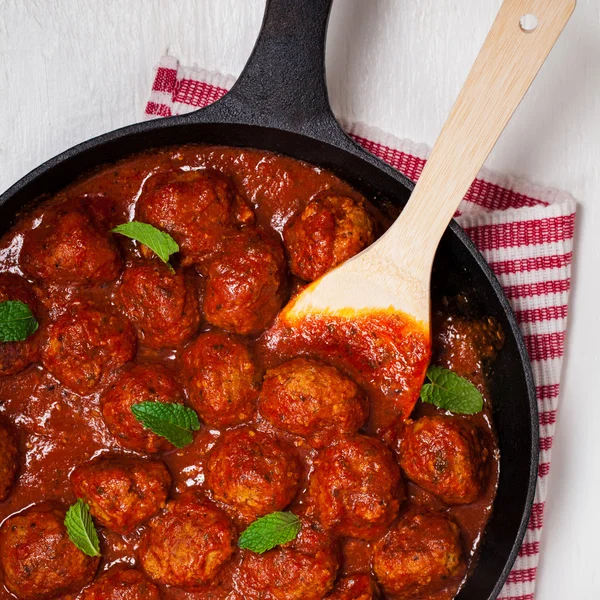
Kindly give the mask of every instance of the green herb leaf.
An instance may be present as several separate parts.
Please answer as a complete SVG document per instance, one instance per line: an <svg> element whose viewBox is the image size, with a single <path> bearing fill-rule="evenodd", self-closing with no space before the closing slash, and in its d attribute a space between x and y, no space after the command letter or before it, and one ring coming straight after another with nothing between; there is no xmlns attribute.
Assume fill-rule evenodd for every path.
<svg viewBox="0 0 600 600"><path fill-rule="evenodd" d="M0 342L8 342L23 341L38 329L38 323L30 309L26 304L20 301L9 301L0 302Z"/></svg>
<svg viewBox="0 0 600 600"><path fill-rule="evenodd" d="M193 441L192 431L198 431L201 425L195 411L180 404L154 401L146 401L131 406L132 413L141 424L158 435L165 438L176 447L181 448L189 444Z"/></svg>
<svg viewBox="0 0 600 600"><path fill-rule="evenodd" d="M91 516L88 504L79 498L76 503L69 508L66 514L64 523L70 539L81 551L90 556L94 557L101 556L98 536Z"/></svg>
<svg viewBox="0 0 600 600"><path fill-rule="evenodd" d="M420 396L422 401L454 413L473 414L481 411L483 407L483 398L480 392L471 382L449 370L440 367L430 366L426 375L430 382L423 385Z"/></svg>
<svg viewBox="0 0 600 600"><path fill-rule="evenodd" d="M171 266L168 262L171 255L179 251L179 246L169 234L161 231L149 224L135 221L132 221L119 225L110 231L115 232L135 240L147 246L162 260L173 270Z"/></svg>
<svg viewBox="0 0 600 600"><path fill-rule="evenodd" d="M249 526L240 536L238 542L238 546L244 549L248 549L253 552L261 554L277 546L288 542L294 540L297 536L301 529L301 523L298 517L290 512L273 512L258 519L249 525Z"/></svg>

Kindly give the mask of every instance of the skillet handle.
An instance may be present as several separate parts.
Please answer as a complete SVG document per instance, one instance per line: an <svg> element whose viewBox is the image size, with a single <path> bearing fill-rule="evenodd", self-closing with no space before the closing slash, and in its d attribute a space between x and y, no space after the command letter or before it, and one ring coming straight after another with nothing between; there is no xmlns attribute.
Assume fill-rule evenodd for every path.
<svg viewBox="0 0 600 600"><path fill-rule="evenodd" d="M333 114L329 103L325 75L325 41L329 16L333 0L268 0L260 33L252 53L243 71L230 91L222 99L207 107L186 116L194 122L217 122L238 123L271 127L308 135L328 142L343 141L347 145L346 137Z"/></svg>

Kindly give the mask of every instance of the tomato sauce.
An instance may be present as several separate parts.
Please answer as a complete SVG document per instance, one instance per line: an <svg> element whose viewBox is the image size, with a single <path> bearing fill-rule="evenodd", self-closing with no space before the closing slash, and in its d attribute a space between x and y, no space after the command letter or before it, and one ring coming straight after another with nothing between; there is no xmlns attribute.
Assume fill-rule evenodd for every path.
<svg viewBox="0 0 600 600"><path fill-rule="evenodd" d="M371 416L365 431L385 439L389 426L399 419L442 412L432 406L418 403L419 387L432 353L434 362L472 380L482 392L486 402L482 413L466 417L484 431L493 459L485 493L475 504L450 507L412 483L407 484L407 504L449 513L460 526L465 553L473 561L491 511L496 488L499 462L486 383L486 371L503 339L496 322L469 314L459 300L450 306L434 298L433 345L422 331L400 316L381 313L349 320L332 317L307 319L293 330L280 320L264 334L247 340L263 372L293 356L321 357L355 379L367 393L371 402ZM134 218L137 200L167 173L213 169L230 178L252 205L259 225L280 236L287 221L311 200L324 194L337 194L363 200L362 195L333 174L300 161L263 151L209 146L192 145L147 152L87 174L64 190L57 198L47 199L19 217L14 227L0 241L0 270L20 274L19 253L23 236L54 203L69 198L81 199L111 227ZM0 520L46 499L66 506L76 501L68 477L75 467L107 451L126 455L105 426L100 407L100 397L118 375L112 372L103 382L101 389L84 397L66 389L37 363L18 374L0 378L0 413L18 427L22 461L18 480L9 498L0 505ZM206 458L221 432L203 426L190 446L161 455L174 477L174 492L204 485ZM56 319L69 303L92 300L96 306L112 310L116 282L97 286L34 286L47 312L43 319ZM125 537L100 528L103 557L101 572L116 563L134 564L144 525ZM341 573L370 572L371 543L357 540L341 540ZM170 588L163 590L165 599L227 599L239 560L237 556L223 574L220 584L210 590L186 591ZM304 491L316 452L301 437L276 430L259 415L252 422L256 429L272 433L294 445L304 465L303 483ZM182 346L158 351L138 342L136 363L161 362L178 378L180 373ZM391 223L390 215L366 202L379 236ZM124 238L118 241L126 266L139 259L139 247ZM451 599L462 582L449 580L447 588L430 599ZM290 509L305 511L305 491L299 495ZM289 288L297 290L301 282L291 279ZM200 277L197 293L202 296L204 283ZM6 590L0 590L0 597L14 597ZM204 322L200 332L212 329Z"/></svg>
<svg viewBox="0 0 600 600"><path fill-rule="evenodd" d="M410 318L397 312L373 311L366 315L349 317L332 315L314 315L289 322L282 317L260 340L263 359L267 366L281 362L281 358L307 354L323 358L348 373L370 393L372 399L370 417L367 432L378 432L398 420L403 420L409 417L416 403L430 358L430 340L427 332Z"/></svg>

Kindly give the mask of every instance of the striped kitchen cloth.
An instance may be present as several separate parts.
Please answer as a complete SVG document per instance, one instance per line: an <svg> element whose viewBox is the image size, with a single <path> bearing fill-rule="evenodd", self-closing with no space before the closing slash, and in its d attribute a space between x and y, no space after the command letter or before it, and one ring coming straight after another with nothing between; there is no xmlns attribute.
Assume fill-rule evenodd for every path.
<svg viewBox="0 0 600 600"><path fill-rule="evenodd" d="M519 321L532 363L540 416L541 450L535 503L525 540L515 564L500 595L499 600L533 600L547 485L559 393L561 368L564 352L575 218L575 201L569 194L482 170L460 206L457 220L476 244L498 277ZM196 68L182 67L174 57L163 57L158 66L145 112L147 119L186 113L209 104L224 95L234 82L234 78ZM414 180L418 179L426 160L429 148L393 136L365 125L348 123L344 128L362 146Z"/></svg>

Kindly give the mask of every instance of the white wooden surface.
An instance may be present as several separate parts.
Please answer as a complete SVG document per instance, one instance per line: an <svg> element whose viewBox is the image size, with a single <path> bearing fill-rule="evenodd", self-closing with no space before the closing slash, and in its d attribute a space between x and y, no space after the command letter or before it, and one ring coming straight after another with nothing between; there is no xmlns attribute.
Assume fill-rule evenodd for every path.
<svg viewBox="0 0 600 600"><path fill-rule="evenodd" d="M0 0L0 189L4 189L37 164L81 140L140 119L152 77L152 67L166 50L187 63L235 75L240 72L260 26L264 0ZM578 8L530 92L487 163L489 167L543 184L568 189L579 201L574 281L564 380L553 457L537 598L544 600L591 600L600 597L600 570L598 562L600 475L600 413L597 378L600 362L600 34L600 0L579 0ZM327 62L330 93L336 113L346 119L362 121L397 135L432 145L502 0L337 0L332 13Z"/></svg>

